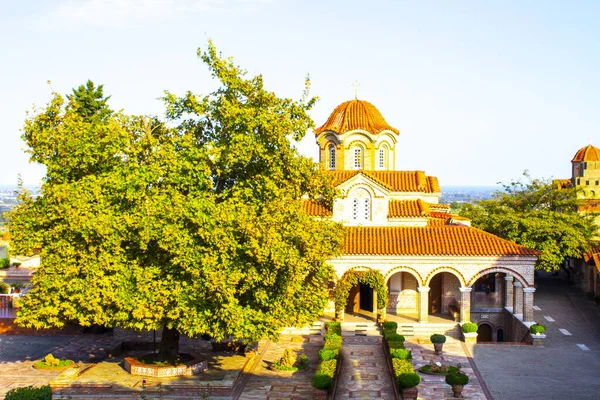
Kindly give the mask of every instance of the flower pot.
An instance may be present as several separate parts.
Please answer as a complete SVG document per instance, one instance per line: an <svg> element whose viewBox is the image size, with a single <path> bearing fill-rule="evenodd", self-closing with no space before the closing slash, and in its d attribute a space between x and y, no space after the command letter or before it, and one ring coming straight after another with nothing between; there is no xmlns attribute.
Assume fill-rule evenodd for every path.
<svg viewBox="0 0 600 400"><path fill-rule="evenodd" d="M453 393L453 397L458 398L463 398L462 393L463 387L465 386L461 385L453 385L451 386Z"/></svg>
<svg viewBox="0 0 600 400"><path fill-rule="evenodd" d="M438 355L442 354L443 343L434 343L434 346L435 354Z"/></svg>
<svg viewBox="0 0 600 400"><path fill-rule="evenodd" d="M417 387L413 387L411 388L403 388L402 391L402 399L405 400L417 400L418 396L418 389Z"/></svg>

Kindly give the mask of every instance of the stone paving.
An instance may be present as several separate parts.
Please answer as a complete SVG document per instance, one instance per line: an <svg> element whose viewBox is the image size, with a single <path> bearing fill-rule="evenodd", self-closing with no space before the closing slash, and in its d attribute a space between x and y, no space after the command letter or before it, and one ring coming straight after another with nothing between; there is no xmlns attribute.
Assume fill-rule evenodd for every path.
<svg viewBox="0 0 600 400"><path fill-rule="evenodd" d="M465 373L469 376L469 384L464 387L463 391L463 395L465 399L482 400L487 399L480 381L473 367L470 362L463 343L456 339L447 336L447 340L443 347L442 355L436 355L434 351L433 346L428 340L421 340L413 339L405 342L405 347L412 351L413 359L413 365L416 372L421 367L433 361L453 365L461 364L461 371ZM453 398L453 393L450 386L446 384L444 375L433 375L420 373L422 380L418 387L420 399L448 399Z"/></svg>
<svg viewBox="0 0 600 400"><path fill-rule="evenodd" d="M306 400L312 399L317 395L318 391L312 387L312 378L319 361L318 352L323 346L323 336L317 336L282 335L278 342L269 342L265 344L266 348L260 359L249 373L234 395L233 399L248 400L271 400L290 399L297 400L301 399ZM309 359L309 367L306 371L288 372L279 372L270 370L269 366L281 357L286 348L290 348L298 354L305 353Z"/></svg>
<svg viewBox="0 0 600 400"><path fill-rule="evenodd" d="M584 296L581 290L573 288L559 277L549 277L538 273L536 277L536 289L534 303L540 310L534 310L535 321L547 326L545 347L492 345L476 344L471 352L495 400L529 399L534 400L561 400L566 399L591 400L600 398L600 308ZM563 335L558 329L566 329L572 336ZM584 344L589 350L581 350L576 344ZM551 317L555 322L548 321L544 316Z"/></svg>
<svg viewBox="0 0 600 400"><path fill-rule="evenodd" d="M335 399L373 399L388 400L396 398L390 373L381 342L381 336L353 336L344 338L342 350L343 360Z"/></svg>

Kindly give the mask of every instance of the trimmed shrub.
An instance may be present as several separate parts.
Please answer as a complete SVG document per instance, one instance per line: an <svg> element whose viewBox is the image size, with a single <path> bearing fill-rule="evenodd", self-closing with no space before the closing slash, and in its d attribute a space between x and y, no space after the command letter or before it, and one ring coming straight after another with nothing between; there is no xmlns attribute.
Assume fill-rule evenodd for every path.
<svg viewBox="0 0 600 400"><path fill-rule="evenodd" d="M401 341L401 342L405 341L405 337L402 335L395 333L387 333L383 335L385 336L384 337L388 342L393 341Z"/></svg>
<svg viewBox="0 0 600 400"><path fill-rule="evenodd" d="M383 328L384 334L387 333L394 333L394 335L397 331L397 323L393 321L387 321L383 322Z"/></svg>
<svg viewBox="0 0 600 400"><path fill-rule="evenodd" d="M390 348L390 352L393 349L403 349L405 348L404 343L403 341L388 341L388 347Z"/></svg>
<svg viewBox="0 0 600 400"><path fill-rule="evenodd" d="M432 343L444 343L446 342L446 338L445 335L441 334L434 334L430 336L430 339Z"/></svg>
<svg viewBox="0 0 600 400"><path fill-rule="evenodd" d="M543 334L546 332L546 328L544 325L540 324L533 324L530 328L531 333L534 334L538 334L536 333Z"/></svg>
<svg viewBox="0 0 600 400"><path fill-rule="evenodd" d="M0 269L7 268L10 266L10 259L8 258L0 258Z"/></svg>
<svg viewBox="0 0 600 400"><path fill-rule="evenodd" d="M10 286L4 282L0 281L0 294L8 294Z"/></svg>
<svg viewBox="0 0 600 400"><path fill-rule="evenodd" d="M445 382L450 385L464 385L468 384L469 380L469 377L465 374L459 371L455 372L457 373L450 373L446 375Z"/></svg>
<svg viewBox="0 0 600 400"><path fill-rule="evenodd" d="M46 384L46 386L37 387L31 386L12 389L5 394L5 400L52 400L52 392L50 386Z"/></svg>
<svg viewBox="0 0 600 400"><path fill-rule="evenodd" d="M392 362L392 364L395 378L399 376L403 373L409 373L414 372L414 369L410 360L406 360L394 358L393 357Z"/></svg>
<svg viewBox="0 0 600 400"><path fill-rule="evenodd" d="M338 358L339 351L332 349L331 349L324 348L319 351L319 355L318 356L321 361L326 361L336 359Z"/></svg>
<svg viewBox="0 0 600 400"><path fill-rule="evenodd" d="M333 383L333 379L330 377L326 375L317 373L313 376L312 383L313 387L314 387L318 389L323 389L327 390L331 387Z"/></svg>
<svg viewBox="0 0 600 400"><path fill-rule="evenodd" d="M412 359L412 353L410 350L397 348L395 349L390 349L390 354L393 359L397 359L410 360Z"/></svg>
<svg viewBox="0 0 600 400"><path fill-rule="evenodd" d="M340 335L334 334L327 334L324 336L325 340L324 348L333 349L340 349L342 345L342 338Z"/></svg>
<svg viewBox="0 0 600 400"><path fill-rule="evenodd" d="M421 381L421 379L420 375L414 372L409 372L411 373L403 373L399 375L397 379L398 383L398 385L402 388L411 388L417 386Z"/></svg>
<svg viewBox="0 0 600 400"><path fill-rule="evenodd" d="M478 328L477 324L471 322L467 322L462 325L462 331L465 333L472 333L477 332Z"/></svg>
<svg viewBox="0 0 600 400"><path fill-rule="evenodd" d="M303 353L304 354L300 354L295 364L295 365L298 369L303 370L307 368L308 366L308 357L307 355Z"/></svg>
<svg viewBox="0 0 600 400"><path fill-rule="evenodd" d="M326 330L327 334L336 334L341 336L342 332L341 327L341 323L339 322L328 322L326 325Z"/></svg>

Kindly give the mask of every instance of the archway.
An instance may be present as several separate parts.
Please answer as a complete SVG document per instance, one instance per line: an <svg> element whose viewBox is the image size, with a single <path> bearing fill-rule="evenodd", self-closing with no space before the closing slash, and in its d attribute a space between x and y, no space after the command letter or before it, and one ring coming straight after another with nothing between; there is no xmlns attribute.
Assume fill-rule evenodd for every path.
<svg viewBox="0 0 600 400"><path fill-rule="evenodd" d="M498 328L497 333L497 342L503 342L505 341L504 334L504 329L500 328Z"/></svg>
<svg viewBox="0 0 600 400"><path fill-rule="evenodd" d="M335 303L336 313L339 315L344 311L353 313L362 311L371 312L375 312L379 315L384 314L387 306L387 300L388 294L383 275L377 271L371 270L350 270L344 274L338 283L335 289Z"/></svg>
<svg viewBox="0 0 600 400"><path fill-rule="evenodd" d="M389 274L387 279L388 301L387 314L388 312L388 320L392 316L413 321L418 321L419 296L418 289L420 285L420 278L416 272L406 268L399 268Z"/></svg>
<svg viewBox="0 0 600 400"><path fill-rule="evenodd" d="M435 274L430 277L428 285L430 289L429 291L428 314L439 317L443 319L454 320L449 311L452 305L458 310L460 306L461 296L460 289L461 285L461 281L454 273L443 271Z"/></svg>
<svg viewBox="0 0 600 400"><path fill-rule="evenodd" d="M483 323L479 325L477 333L478 333L477 340L477 342L491 342L493 341L492 334L493 331L492 326L486 323Z"/></svg>

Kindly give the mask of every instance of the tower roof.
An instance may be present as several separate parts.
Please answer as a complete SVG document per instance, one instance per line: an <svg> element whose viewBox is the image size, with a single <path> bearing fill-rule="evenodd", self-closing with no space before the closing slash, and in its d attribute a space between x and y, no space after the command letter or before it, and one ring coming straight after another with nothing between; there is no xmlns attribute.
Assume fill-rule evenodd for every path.
<svg viewBox="0 0 600 400"><path fill-rule="evenodd" d="M599 161L600 161L600 149L595 147L590 144L582 148L577 152L571 162Z"/></svg>
<svg viewBox="0 0 600 400"><path fill-rule="evenodd" d="M390 126L385 120L379 110L372 104L366 101L355 99L343 103L336 107L327 120L325 124L315 130L315 136L325 131L332 131L341 134L354 130L364 130L372 134L377 134L385 130L391 131L399 135L399 130Z"/></svg>

